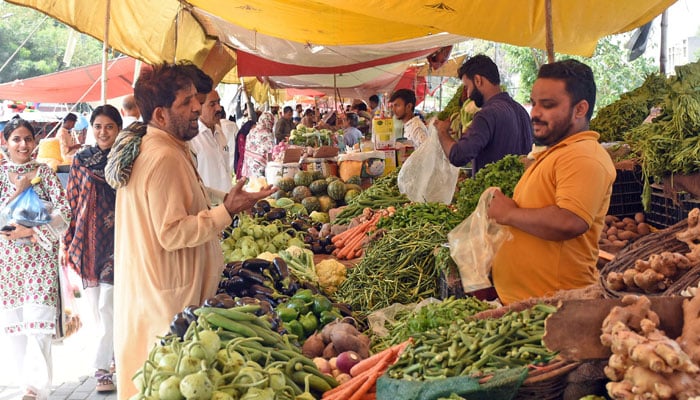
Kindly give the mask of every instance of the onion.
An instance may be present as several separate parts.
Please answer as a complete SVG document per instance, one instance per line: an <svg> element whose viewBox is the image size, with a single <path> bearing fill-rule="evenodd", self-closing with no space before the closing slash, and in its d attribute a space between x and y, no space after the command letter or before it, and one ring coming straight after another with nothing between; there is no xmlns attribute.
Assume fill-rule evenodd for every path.
<svg viewBox="0 0 700 400"><path fill-rule="evenodd" d="M353 351L346 351L339 354L336 361L337 368L343 373L349 374L351 368L359 362L361 361L361 357L357 353Z"/></svg>
<svg viewBox="0 0 700 400"><path fill-rule="evenodd" d="M313 360L314 364L315 364L319 371L325 374L330 374L331 372L331 367L328 361L323 358L319 357L315 357Z"/></svg>

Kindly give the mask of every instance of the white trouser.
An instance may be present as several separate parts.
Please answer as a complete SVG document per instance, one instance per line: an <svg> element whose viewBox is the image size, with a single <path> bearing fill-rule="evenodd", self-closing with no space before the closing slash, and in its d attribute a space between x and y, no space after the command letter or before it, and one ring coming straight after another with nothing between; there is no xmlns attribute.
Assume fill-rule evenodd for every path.
<svg viewBox="0 0 700 400"><path fill-rule="evenodd" d="M93 346L95 352L93 367L96 369L108 370L112 361L114 353L113 330L113 292L114 286L110 284L101 283L96 287L91 287L83 289L82 294L84 301L84 310L89 314L86 316L92 320L87 321L93 329L96 341Z"/></svg>
<svg viewBox="0 0 700 400"><path fill-rule="evenodd" d="M50 393L50 387L52 383L52 335L44 332L30 331L25 330L23 334L13 334L7 336L7 344L9 345L11 354L10 361L17 375L16 380L24 390L31 390L38 394L38 399L46 399ZM0 317L0 325L9 325L23 321L50 320L55 319L57 313L49 307L31 304L27 304L20 308L13 310L5 310Z"/></svg>

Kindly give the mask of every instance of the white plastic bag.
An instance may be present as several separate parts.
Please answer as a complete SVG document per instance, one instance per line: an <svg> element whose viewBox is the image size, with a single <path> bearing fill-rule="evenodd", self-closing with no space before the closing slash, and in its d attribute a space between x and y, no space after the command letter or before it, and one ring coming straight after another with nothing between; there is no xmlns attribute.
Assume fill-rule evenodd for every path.
<svg viewBox="0 0 700 400"><path fill-rule="evenodd" d="M451 165L440 144L436 127L429 123L428 139L405 161L398 174L397 180L399 191L404 194L413 202L440 202L446 204L450 204L453 198L459 172L459 168Z"/></svg>
<svg viewBox="0 0 700 400"><path fill-rule="evenodd" d="M510 231L503 226L488 218L487 213L489 203L493 196L493 192L498 189L494 187L490 187L481 194L478 205L470 216L448 233L448 239L450 250L450 255L458 267L463 288L466 293L492 286L489 277L494 256L502 244L506 241L512 239Z"/></svg>

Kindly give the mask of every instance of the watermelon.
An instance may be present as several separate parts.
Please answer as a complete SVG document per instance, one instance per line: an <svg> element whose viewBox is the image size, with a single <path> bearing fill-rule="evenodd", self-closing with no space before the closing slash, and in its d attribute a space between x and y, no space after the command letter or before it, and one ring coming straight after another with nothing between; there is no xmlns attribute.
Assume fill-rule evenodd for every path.
<svg viewBox="0 0 700 400"><path fill-rule="evenodd" d="M314 196L309 196L311 197L306 197L302 199L301 204L305 207L308 212L319 211L321 205L318 198Z"/></svg>
<svg viewBox="0 0 700 400"><path fill-rule="evenodd" d="M339 180L339 177L331 175L332 176L329 176L325 178L328 183L333 182L331 181Z"/></svg>
<svg viewBox="0 0 700 400"><path fill-rule="evenodd" d="M310 189L306 186L298 186L293 189L292 193L292 197L297 203L301 203L301 202L304 198L309 197L313 195Z"/></svg>
<svg viewBox="0 0 700 400"><path fill-rule="evenodd" d="M336 201L331 198L330 196L326 195L318 197L318 198L320 205L320 211L324 212L328 212L328 210L329 210L336 207L337 206Z"/></svg>
<svg viewBox="0 0 700 400"><path fill-rule="evenodd" d="M327 190L328 194L332 199L337 200L343 200L346 192L346 188L344 183L340 180L336 180L328 184Z"/></svg>
<svg viewBox="0 0 700 400"><path fill-rule="evenodd" d="M321 196L326 194L328 183L325 179L319 179L314 181L313 181L309 187L313 194L317 196Z"/></svg>
<svg viewBox="0 0 700 400"><path fill-rule="evenodd" d="M359 192L362 192L362 188L359 185L355 184L347 184L346 182L345 188L346 186L346 191L353 190L355 190Z"/></svg>
<svg viewBox="0 0 700 400"><path fill-rule="evenodd" d="M346 183L351 184L360 185L361 183L361 178L359 175L355 175L353 176L352 176L346 180Z"/></svg>
<svg viewBox="0 0 700 400"><path fill-rule="evenodd" d="M350 189L345 193L344 200L346 204L349 204L351 200L358 196L360 193L360 191L354 189Z"/></svg>
<svg viewBox="0 0 700 400"><path fill-rule="evenodd" d="M283 177L278 180L277 185L281 191L289 192L293 190L295 186L295 183L294 178L290 177Z"/></svg>
<svg viewBox="0 0 700 400"><path fill-rule="evenodd" d="M313 182L314 178L313 172L307 171L299 171L297 172L296 172L293 179L296 186L308 186Z"/></svg>
<svg viewBox="0 0 700 400"><path fill-rule="evenodd" d="M316 170L312 172L314 180L324 179L324 176L322 171L320 170Z"/></svg>

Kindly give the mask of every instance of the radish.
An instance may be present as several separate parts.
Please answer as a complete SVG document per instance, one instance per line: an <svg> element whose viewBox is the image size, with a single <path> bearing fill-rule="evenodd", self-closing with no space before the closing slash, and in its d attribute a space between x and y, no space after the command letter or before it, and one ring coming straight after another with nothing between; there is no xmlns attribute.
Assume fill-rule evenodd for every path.
<svg viewBox="0 0 700 400"><path fill-rule="evenodd" d="M356 352L352 351L346 351L339 354L337 358L336 363L337 369L343 373L349 374L350 369L355 365L363 359L359 356Z"/></svg>

